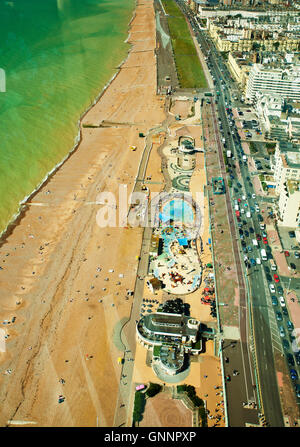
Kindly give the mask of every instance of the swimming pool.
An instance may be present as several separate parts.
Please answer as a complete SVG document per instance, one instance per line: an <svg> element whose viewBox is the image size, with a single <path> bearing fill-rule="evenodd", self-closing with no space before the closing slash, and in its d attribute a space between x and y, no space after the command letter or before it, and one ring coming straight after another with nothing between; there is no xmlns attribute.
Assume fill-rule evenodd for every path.
<svg viewBox="0 0 300 447"><path fill-rule="evenodd" d="M163 207L162 211L159 215L160 219L163 223L170 221L170 220L179 221L186 223L192 223L194 220L194 213L191 205L186 201L182 199L175 199L166 203Z"/></svg>

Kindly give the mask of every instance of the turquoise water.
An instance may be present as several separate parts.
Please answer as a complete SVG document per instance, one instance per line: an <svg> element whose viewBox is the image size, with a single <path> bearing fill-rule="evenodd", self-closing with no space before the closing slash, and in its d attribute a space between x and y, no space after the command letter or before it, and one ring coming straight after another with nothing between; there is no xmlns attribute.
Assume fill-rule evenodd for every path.
<svg viewBox="0 0 300 447"><path fill-rule="evenodd" d="M135 4L135 0L14 0L10 1L0 0L0 68L5 69L6 83L6 93L0 92L0 232L5 229L8 223L18 211L19 203L33 191L56 165L61 162L74 145L78 130L78 120L114 74L118 65L125 58L130 47L124 42L127 38L128 24L132 16Z"/></svg>
<svg viewBox="0 0 300 447"><path fill-rule="evenodd" d="M192 223L194 220L194 215L193 210L190 204L184 200L180 199L176 199L170 201L164 206L160 215L161 222L166 222L171 219L176 221L180 221L188 223Z"/></svg>

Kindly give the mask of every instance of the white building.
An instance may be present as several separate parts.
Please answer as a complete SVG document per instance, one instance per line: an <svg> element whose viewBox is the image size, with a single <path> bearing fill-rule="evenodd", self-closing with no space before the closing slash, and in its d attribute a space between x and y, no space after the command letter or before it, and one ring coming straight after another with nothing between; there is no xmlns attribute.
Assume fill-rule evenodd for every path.
<svg viewBox="0 0 300 447"><path fill-rule="evenodd" d="M300 181L287 180L285 183L280 195L278 205L279 216L278 225L283 226L289 227L296 228L300 226Z"/></svg>
<svg viewBox="0 0 300 447"><path fill-rule="evenodd" d="M281 68L272 68L271 66L267 67L261 64L254 64L249 73L249 77L246 90L246 98L253 103L253 101L257 92L270 93L286 98L300 100L300 68L295 66L283 69Z"/></svg>
<svg viewBox="0 0 300 447"><path fill-rule="evenodd" d="M278 225L296 228L300 225L300 217L299 219L300 208L300 146L286 141L280 141L277 145L275 153L274 179L276 183L276 192L279 196L278 207L278 214L279 216Z"/></svg>
<svg viewBox="0 0 300 447"><path fill-rule="evenodd" d="M271 127L270 116L276 116L280 119L281 117L284 100L281 96L270 93L265 94L261 92L257 92L255 96L255 107L260 119L265 130L269 132L271 131Z"/></svg>

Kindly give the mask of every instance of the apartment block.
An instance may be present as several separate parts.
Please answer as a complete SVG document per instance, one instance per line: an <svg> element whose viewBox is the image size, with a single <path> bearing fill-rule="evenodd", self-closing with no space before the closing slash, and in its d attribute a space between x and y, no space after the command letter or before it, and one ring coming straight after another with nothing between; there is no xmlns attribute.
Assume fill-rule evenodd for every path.
<svg viewBox="0 0 300 447"><path fill-rule="evenodd" d="M295 100L300 100L300 66L294 66L282 69L277 67L267 66L260 64L254 64L249 73L249 77L246 90L246 98L253 103L253 101L257 92L271 93Z"/></svg>

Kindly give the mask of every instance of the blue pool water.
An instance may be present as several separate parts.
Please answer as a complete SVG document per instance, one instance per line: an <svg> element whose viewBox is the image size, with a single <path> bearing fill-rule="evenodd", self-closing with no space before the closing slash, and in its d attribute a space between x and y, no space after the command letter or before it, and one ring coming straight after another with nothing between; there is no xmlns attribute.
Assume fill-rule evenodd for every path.
<svg viewBox="0 0 300 447"><path fill-rule="evenodd" d="M194 220L194 215L193 210L190 204L184 200L180 199L172 200L165 205L164 206L159 216L161 221L164 223L170 221L168 220L181 221L187 223L192 223Z"/></svg>

